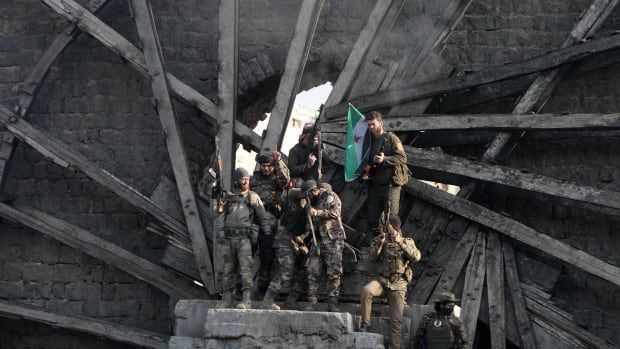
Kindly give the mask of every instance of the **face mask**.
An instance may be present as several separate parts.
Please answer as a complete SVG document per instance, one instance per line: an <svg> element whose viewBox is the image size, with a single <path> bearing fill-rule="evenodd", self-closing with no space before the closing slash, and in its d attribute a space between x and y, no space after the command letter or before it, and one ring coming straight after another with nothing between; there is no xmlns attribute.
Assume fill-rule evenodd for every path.
<svg viewBox="0 0 620 349"><path fill-rule="evenodd" d="M440 310L440 314L446 316L448 316L452 314L454 309L453 307L442 307Z"/></svg>

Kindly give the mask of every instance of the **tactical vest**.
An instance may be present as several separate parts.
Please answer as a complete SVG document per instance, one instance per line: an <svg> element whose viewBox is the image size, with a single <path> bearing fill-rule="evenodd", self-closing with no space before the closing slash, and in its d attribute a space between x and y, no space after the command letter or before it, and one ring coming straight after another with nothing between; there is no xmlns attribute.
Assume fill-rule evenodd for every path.
<svg viewBox="0 0 620 349"><path fill-rule="evenodd" d="M228 195L225 210L224 229L226 237L237 237L248 236L251 232L254 212L251 207L249 200L249 194L245 195Z"/></svg>
<svg viewBox="0 0 620 349"><path fill-rule="evenodd" d="M399 276L405 273L408 263L403 257L403 253L400 247L396 243L388 242L384 245L382 253L379 273L384 277L389 279L395 276Z"/></svg>
<svg viewBox="0 0 620 349"><path fill-rule="evenodd" d="M448 318L439 318L435 317L428 320L426 331L426 337L427 349L446 349L451 347L454 341L454 337L450 323Z"/></svg>

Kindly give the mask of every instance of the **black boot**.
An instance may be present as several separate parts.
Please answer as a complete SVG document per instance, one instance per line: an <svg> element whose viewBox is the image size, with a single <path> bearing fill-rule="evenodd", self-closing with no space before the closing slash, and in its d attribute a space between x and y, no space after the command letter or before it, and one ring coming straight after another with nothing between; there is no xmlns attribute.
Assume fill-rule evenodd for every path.
<svg viewBox="0 0 620 349"><path fill-rule="evenodd" d="M340 310L338 307L338 298L336 297L329 297L328 302L328 311L331 312L340 312Z"/></svg>

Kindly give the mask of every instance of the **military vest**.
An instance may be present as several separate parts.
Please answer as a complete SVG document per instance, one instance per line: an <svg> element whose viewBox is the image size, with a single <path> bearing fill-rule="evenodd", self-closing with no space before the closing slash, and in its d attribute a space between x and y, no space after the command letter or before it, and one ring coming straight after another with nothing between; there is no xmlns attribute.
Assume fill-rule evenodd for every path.
<svg viewBox="0 0 620 349"><path fill-rule="evenodd" d="M452 330L451 325L448 318L439 318L435 317L429 319L427 324L426 331L426 337L427 349L446 349L451 347L454 341L454 336Z"/></svg>
<svg viewBox="0 0 620 349"><path fill-rule="evenodd" d="M233 231L249 232L252 228L253 216L254 211L252 209L249 200L249 193L245 195L231 195L227 196L227 201L225 207L224 229L226 232Z"/></svg>
<svg viewBox="0 0 620 349"><path fill-rule="evenodd" d="M391 242L387 242L383 247L381 258L380 268L379 272L381 276L389 279L395 276L399 276L405 273L408 264L403 255L402 249L395 243Z"/></svg>

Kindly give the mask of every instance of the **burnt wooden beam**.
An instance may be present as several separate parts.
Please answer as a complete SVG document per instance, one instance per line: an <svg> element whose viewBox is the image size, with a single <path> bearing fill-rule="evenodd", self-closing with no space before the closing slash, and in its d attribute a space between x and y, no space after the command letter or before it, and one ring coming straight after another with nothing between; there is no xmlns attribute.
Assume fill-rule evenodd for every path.
<svg viewBox="0 0 620 349"><path fill-rule="evenodd" d="M416 168L464 176L482 181L503 185L522 190L536 192L559 198L572 200L588 204L601 206L600 211L609 214L620 215L620 193L591 187L584 186L542 175L520 171L509 167L489 164L418 148L406 147L408 162L414 169L414 174Z"/></svg>
<svg viewBox="0 0 620 349"><path fill-rule="evenodd" d="M425 30L425 37L420 44L410 46L409 51L401 60L395 73L397 77L394 82L390 84L389 89L393 89L403 86L405 81L415 81L418 83L425 83L434 80L447 77L453 72L454 67L441 57L440 52L446 39L453 30L460 22L471 4L473 0L461 0L459 1L449 1L443 9L442 14L432 19L434 22L430 28ZM432 100L430 97L426 99L415 101L405 104L395 106L389 110L388 116L401 113L408 113L415 112L422 113L427 109Z"/></svg>
<svg viewBox="0 0 620 349"><path fill-rule="evenodd" d="M60 33L44 53L21 86L21 93L17 108L17 112L21 117L26 117L42 83L50 68L57 58L64 50L81 32L75 25L71 24ZM6 177L6 173L15 145L15 140L11 133L6 131L0 131L0 137L2 140L0 143L0 190L3 188ZM85 5L86 9L93 13L96 13L107 4L110 0L91 0Z"/></svg>
<svg viewBox="0 0 620 349"><path fill-rule="evenodd" d="M569 36L564 42L561 49L569 49L580 46L575 44L581 40L586 39L597 31L608 16L615 8L619 0L595 0L585 14L577 23L571 32ZM566 67L560 69L555 69L550 71L545 74L539 74L536 79L530 86L514 109L512 114L517 114L528 113L536 110L537 106L540 108L553 91L564 74ZM487 147L482 157L483 161L494 161L500 157L508 156L517 144L519 139L523 137L524 133L519 134L505 133L499 133Z"/></svg>
<svg viewBox="0 0 620 349"><path fill-rule="evenodd" d="M620 268L605 262L583 251L577 249L547 235L541 233L507 216L498 213L473 202L455 196L417 180L411 180L405 187L406 191L423 200L452 212L458 215L485 226L513 239L556 258L562 261L616 285L620 285Z"/></svg>
<svg viewBox="0 0 620 349"><path fill-rule="evenodd" d="M430 114L392 117L383 119L386 131L399 132L445 130L469 130L473 129L502 130L585 130L608 129L620 129L620 114L616 113L608 114L597 113L593 114L586 114L581 113L577 114L477 114L439 115ZM321 124L321 130L326 133L346 133L346 121L340 121Z"/></svg>
<svg viewBox="0 0 620 349"><path fill-rule="evenodd" d="M489 322L491 342L491 347L500 349L506 348L506 317L504 297L504 271L501 242L498 234L491 230L487 235L486 270L486 284L488 303Z"/></svg>
<svg viewBox="0 0 620 349"><path fill-rule="evenodd" d="M391 0L384 12L380 10L380 6L386 5L385 1L378 1L369 18L365 29L361 32L355 46L359 43L365 42L367 47L364 57L360 61L359 66L356 73L347 77L347 86L341 89L337 89L338 81L334 86L332 93L335 96L325 104L325 107L332 106L346 100L352 96L367 94L367 89L374 89L375 92L380 87L385 79L376 79L376 70L386 70L377 61L387 36L398 18L403 7L407 1L405 0ZM348 61L341 75L347 71ZM354 57L355 47L353 48L350 57ZM371 39L370 34L372 30L376 31ZM382 17L380 22L374 20L381 19L378 17ZM366 31L366 28L371 29L371 31ZM368 38L362 40L365 35Z"/></svg>
<svg viewBox="0 0 620 349"><path fill-rule="evenodd" d="M288 52L283 75L281 78L276 96L274 108L272 110L263 140L262 147L262 152L270 152L276 149L281 149L283 139L290 117L294 102L303 74L315 33L318 22L325 0L304 0L301 5L293 37Z"/></svg>
<svg viewBox="0 0 620 349"><path fill-rule="evenodd" d="M416 84L396 90L391 90L354 98L350 102L362 112L389 107L424 98L465 89L494 82L508 79L550 69L582 59L590 55L620 47L620 39L617 35L593 40L577 45L560 49L520 62L491 68L478 72L422 84ZM341 116L346 114L347 103L342 103L326 110L326 120Z"/></svg>
<svg viewBox="0 0 620 349"><path fill-rule="evenodd" d="M339 76L324 106L329 107L342 102L348 97L352 90L357 90L353 85L363 80L362 75L366 70L370 69L369 64L378 54L380 47L389 31L402 6L405 1L393 0L379 0L370 14L366 24L360 33L356 42L348 57L344 67Z"/></svg>
<svg viewBox="0 0 620 349"><path fill-rule="evenodd" d="M0 202L0 215L9 220L20 223L30 228L53 238L84 253L100 260L105 263L115 267L159 289L174 298L205 298L208 294L190 280L179 276L136 255L85 230L35 209L21 206L15 208Z"/></svg>
<svg viewBox="0 0 620 349"><path fill-rule="evenodd" d="M235 168L235 144L233 127L237 118L239 47L238 33L239 23L239 0L229 0L227 1L220 1L219 8L218 71L218 96L219 100L217 126L217 136L220 142L219 149L222 160L221 177L224 189L232 190L232 175Z"/></svg>
<svg viewBox="0 0 620 349"><path fill-rule="evenodd" d="M468 332L469 340L466 345L468 349L472 348L475 336L484 287L486 258L486 234L482 232L478 232L477 238L467 268L463 293L461 298L462 309L461 318Z"/></svg>
<svg viewBox="0 0 620 349"><path fill-rule="evenodd" d="M14 136L35 149L61 167L79 169L92 179L99 183L137 207L147 212L171 230L174 238L180 241L187 240L188 234L184 223L174 216L137 191L137 190L96 165L84 156L70 149L67 145L53 137L37 129L4 106L0 105L0 124L8 129Z"/></svg>
<svg viewBox="0 0 620 349"><path fill-rule="evenodd" d="M513 305L515 318L523 349L534 349L537 347L534 334L530 320L528 316L523 296L519 279L515 255L512 245L509 241L502 239L502 253L504 260L506 281L509 287Z"/></svg>
<svg viewBox="0 0 620 349"><path fill-rule="evenodd" d="M76 23L78 28L92 36L116 54L122 57L140 74L148 78L148 73L142 52L122 36L89 12L73 0L41 0L53 10L71 22ZM166 77L170 90L179 101L200 111L205 118L211 123L217 122L218 112L218 106L194 89L179 80L172 74L166 72ZM252 150L259 151L262 141L261 137L248 127L239 121L235 121L234 126L235 135L242 142L248 145Z"/></svg>
<svg viewBox="0 0 620 349"><path fill-rule="evenodd" d="M63 315L43 310L36 309L28 306L15 304L11 302L0 300L0 316L15 319L23 319L40 323L56 328L62 328L89 334L109 339L113 341L142 347L160 349L167 349L169 337L166 335L139 329L132 328L120 325L110 322L106 322L85 317Z"/></svg>
<svg viewBox="0 0 620 349"><path fill-rule="evenodd" d="M423 149L405 146L408 165L413 168L414 175L418 178L444 182L457 182L449 176L465 177L491 183L502 185L521 190L540 193L556 198L570 200L584 204L586 208L607 214L620 215L620 193L591 187L584 186L542 175L530 173L504 166L494 165ZM332 160L338 163L343 164L343 150L332 145L330 136L326 135L323 139L326 143L326 150ZM351 218L358 212L347 212L347 217ZM424 170L424 176L419 175ZM435 175L431 172L436 172L440 175Z"/></svg>
<svg viewBox="0 0 620 349"><path fill-rule="evenodd" d="M337 80L333 87L319 116L319 120L323 120L324 116L323 109L342 102L351 92L355 90L354 84L360 80L362 74L370 68L370 63L378 54L385 39L406 0L379 0L376 4L369 17L346 61L345 66L339 75ZM323 176L322 180L326 182L330 181L336 171L336 167L331 167ZM344 185L348 188L348 182Z"/></svg>
<svg viewBox="0 0 620 349"><path fill-rule="evenodd" d="M570 315L534 293L525 287L522 291L526 295L525 300L528 311L535 316L540 318L551 325L567 333L587 345L588 348L605 349L609 349L618 348L615 345L576 325Z"/></svg>
<svg viewBox="0 0 620 349"><path fill-rule="evenodd" d="M145 61L149 72L151 85L156 103L156 107L165 137L167 147L178 191L190 238L195 261L201 276L201 280L211 295L215 293L213 271L210 254L206 243L205 232L199 214L187 159L180 130L176 120L176 115L168 89L162 58L161 49L153 16L153 12L149 0L133 0L133 5L135 20L139 36L142 42Z"/></svg>
<svg viewBox="0 0 620 349"><path fill-rule="evenodd" d="M447 269L452 262L462 256L463 264L459 270L459 275L462 270L463 265L466 264L477 235L477 225L471 224L465 219L455 219L451 223L439 238L440 241L433 247L434 241L429 241L427 233L423 241L416 240L416 244L422 253L423 257L422 261L414 265L418 275L409 295L408 302L410 305L417 304L433 304L439 293L432 293L436 288L439 279ZM448 242L453 239L459 240L459 246L465 249L459 250L450 247ZM452 288L445 290L452 293ZM434 207L428 207L427 210Z"/></svg>
<svg viewBox="0 0 620 349"><path fill-rule="evenodd" d="M437 275L438 280L434 289L430 297L427 297L426 304L430 304L441 292L454 292L454 288L458 278L466 265L474 245L479 228L478 224L471 223L454 249L450 247L453 252L448 261L444 264L445 268L441 274L441 276Z"/></svg>
<svg viewBox="0 0 620 349"><path fill-rule="evenodd" d="M21 117L25 117L29 113L32 103L50 68L58 57L71 42L81 34L81 30L79 30L75 24L71 24L63 30L46 50L21 86L21 94L18 106L18 112ZM95 14L111 1L109 0L91 0L83 7L91 13Z"/></svg>

